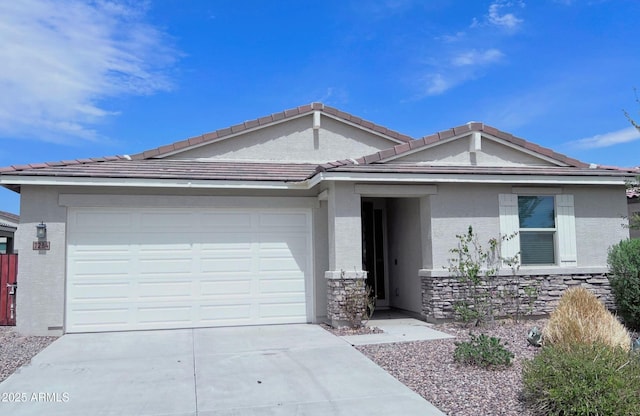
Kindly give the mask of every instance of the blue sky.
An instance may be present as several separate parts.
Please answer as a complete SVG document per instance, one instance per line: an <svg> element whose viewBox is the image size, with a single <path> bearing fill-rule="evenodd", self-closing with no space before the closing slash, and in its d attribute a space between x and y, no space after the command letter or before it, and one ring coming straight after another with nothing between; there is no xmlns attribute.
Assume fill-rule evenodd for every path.
<svg viewBox="0 0 640 416"><path fill-rule="evenodd" d="M0 144L0 166L138 152L318 100L415 138L472 121L480 121L586 162L622 166L640 166L640 135L624 117L623 108L639 120L640 105L635 100L634 87L640 88L640 56L637 30L640 2L633 0L492 0L268 1L133 1L24 0L0 2ZM18 194L0 189L0 210L19 212Z"/></svg>

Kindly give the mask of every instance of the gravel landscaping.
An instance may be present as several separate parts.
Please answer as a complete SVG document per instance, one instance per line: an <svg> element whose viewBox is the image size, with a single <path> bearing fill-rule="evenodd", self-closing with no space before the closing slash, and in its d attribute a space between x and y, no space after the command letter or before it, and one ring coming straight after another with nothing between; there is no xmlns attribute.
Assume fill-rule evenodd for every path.
<svg viewBox="0 0 640 416"><path fill-rule="evenodd" d="M0 382L1 382L23 365L27 363L37 354L58 338L56 337L22 336L15 331L14 327L0 326Z"/></svg>
<svg viewBox="0 0 640 416"><path fill-rule="evenodd" d="M454 335L455 339L359 346L356 348L404 384L419 394L446 414L459 416L472 415L531 415L518 400L521 384L521 374L523 360L533 358L539 349L529 345L526 339L527 332L534 326L544 327L546 320L517 322L498 322L494 327L464 328L457 324L441 324L433 328ZM455 347L454 342L467 341L469 332L497 337L508 344L506 348L515 354L512 366L506 369L494 370L485 370L473 367L458 365L452 360Z"/></svg>

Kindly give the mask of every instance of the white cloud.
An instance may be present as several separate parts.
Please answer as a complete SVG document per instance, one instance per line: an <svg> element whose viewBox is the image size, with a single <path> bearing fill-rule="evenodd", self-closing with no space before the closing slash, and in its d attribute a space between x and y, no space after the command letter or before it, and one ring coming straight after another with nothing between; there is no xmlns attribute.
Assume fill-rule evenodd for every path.
<svg viewBox="0 0 640 416"><path fill-rule="evenodd" d="M517 1L497 0L490 4L487 15L485 15L482 21L474 18L470 27L476 27L484 25L494 26L505 29L509 31L516 31L524 21L523 19L519 18L512 12L508 10L518 7L523 8L526 4L522 1Z"/></svg>
<svg viewBox="0 0 640 416"><path fill-rule="evenodd" d="M496 2L491 4L489 8L488 21L492 24L498 26L504 27L508 29L514 29L518 27L524 20L518 18L512 13L507 13L501 14L501 9L512 5L512 3Z"/></svg>
<svg viewBox="0 0 640 416"><path fill-rule="evenodd" d="M504 55L500 50L494 48L483 51L479 51L475 50L467 51L460 53L452 59L452 65L455 66L486 65L499 61Z"/></svg>
<svg viewBox="0 0 640 416"><path fill-rule="evenodd" d="M43 0L0 1L0 48L3 52L0 68L0 129L0 136L29 137L51 141L96 140L100 138L94 127L97 122L118 113L101 105L101 100L111 97L149 94L171 88L171 81L165 72L175 61L177 53L168 46L170 42L166 35L144 21L144 10L120 1Z"/></svg>
<svg viewBox="0 0 640 416"><path fill-rule="evenodd" d="M428 96L439 95L456 86L479 77L483 69L490 65L498 62L503 58L504 54L498 49L488 49L483 51L479 51L474 49L458 53L449 59L446 65L433 72L427 74L424 78L424 94Z"/></svg>
<svg viewBox="0 0 640 416"><path fill-rule="evenodd" d="M569 144L575 147L585 149L603 148L634 141L640 140L640 131L633 127L629 127L624 129L585 138L570 142Z"/></svg>
<svg viewBox="0 0 640 416"><path fill-rule="evenodd" d="M438 95L443 93L454 85L451 80L447 80L441 73L437 73L427 75L426 80L426 95Z"/></svg>

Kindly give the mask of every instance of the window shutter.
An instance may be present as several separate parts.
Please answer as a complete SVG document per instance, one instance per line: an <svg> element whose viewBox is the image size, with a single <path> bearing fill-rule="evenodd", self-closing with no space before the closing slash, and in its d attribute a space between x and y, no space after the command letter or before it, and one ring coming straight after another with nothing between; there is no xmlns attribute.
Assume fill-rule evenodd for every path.
<svg viewBox="0 0 640 416"><path fill-rule="evenodd" d="M559 258L561 266L569 267L577 265L576 235L575 230L574 201L573 195L560 194L556 196L556 207L558 238Z"/></svg>
<svg viewBox="0 0 640 416"><path fill-rule="evenodd" d="M500 228L500 234L508 236L518 232L519 228L518 209L518 196L515 194L499 194L499 206ZM503 241L501 247L501 254L503 258L507 258L514 257L519 251L520 244L519 235L518 235L507 241Z"/></svg>

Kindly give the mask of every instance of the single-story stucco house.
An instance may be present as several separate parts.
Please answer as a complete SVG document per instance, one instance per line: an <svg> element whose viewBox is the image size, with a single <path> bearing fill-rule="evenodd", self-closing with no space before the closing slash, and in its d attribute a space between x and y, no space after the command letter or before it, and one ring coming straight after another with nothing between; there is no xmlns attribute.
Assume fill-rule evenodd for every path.
<svg viewBox="0 0 640 416"><path fill-rule="evenodd" d="M13 245L14 237L19 221L19 216L5 211L0 211L0 254L8 254L13 253Z"/></svg>
<svg viewBox="0 0 640 416"><path fill-rule="evenodd" d="M215 326L344 321L344 288L365 277L376 293L378 308L394 307L433 321L452 317L452 282L446 269L458 235L472 225L483 239L518 232L517 236L502 246L504 256L521 252L522 264L518 274L541 284L536 309L542 313L567 285L583 284L605 292L607 247L627 237L625 183L636 172L586 164L476 121L417 140L321 103L313 103L133 155L106 157L0 168L0 184L21 194L20 225L15 239L19 255L17 329L24 334L40 334Z"/></svg>

